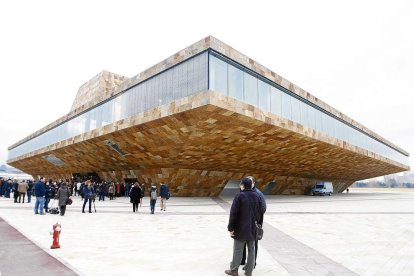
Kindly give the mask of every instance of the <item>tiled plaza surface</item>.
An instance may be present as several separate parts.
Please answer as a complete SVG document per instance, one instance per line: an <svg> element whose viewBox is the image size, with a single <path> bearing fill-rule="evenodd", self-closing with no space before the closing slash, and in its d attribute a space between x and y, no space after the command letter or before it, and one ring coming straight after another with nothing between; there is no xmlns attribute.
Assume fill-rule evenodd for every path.
<svg viewBox="0 0 414 276"><path fill-rule="evenodd" d="M232 252L232 241L226 229L231 198L171 198L168 202L166 213L157 209L155 215L149 214L148 197L144 198L144 202L138 213L132 213L132 206L126 198L120 198L113 201L96 202L96 212L81 214L81 199L75 196L73 205L69 206L65 216L51 215L42 216L33 214L34 199L30 204L13 203L12 199L0 198L0 217L41 248L79 275L224 275L223 271L228 268ZM265 216L265 237L259 244L258 263L253 275L414 275L414 193L407 190L373 190L351 189L349 194L341 194L329 197L295 196L267 196L268 210ZM0 253L8 258L0 257L0 275L19 275L10 268L11 259L25 258L29 253L21 243L15 245L22 247L21 251L7 251L4 235L0 240ZM61 249L49 250L52 240L49 232L56 221L62 224ZM245 275L240 267L239 275Z"/></svg>

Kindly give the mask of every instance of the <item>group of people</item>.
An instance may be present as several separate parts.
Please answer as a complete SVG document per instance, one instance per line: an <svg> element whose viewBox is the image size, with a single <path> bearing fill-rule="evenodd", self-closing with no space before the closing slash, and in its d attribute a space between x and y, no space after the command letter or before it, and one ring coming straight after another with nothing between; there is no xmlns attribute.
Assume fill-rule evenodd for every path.
<svg viewBox="0 0 414 276"><path fill-rule="evenodd" d="M48 205L51 198L57 199L61 216L65 214L67 202L75 190L74 196L80 195L84 201L82 211L84 214L86 205L89 201L89 211L91 214L91 203L94 202L97 193L99 196L99 200L104 200L107 195L111 200L116 196L129 196L133 212L138 212L138 206L142 204L142 199L145 194L145 186L136 182L132 184L106 183L108 182L97 183L87 180L86 182L75 185L67 183L62 180L58 182L46 181L45 177L40 177L39 181L35 184L31 181L22 181L20 182L2 179L0 177L0 196L4 196L10 199L10 194L13 193L15 203L24 203L26 193L27 195L27 202L30 203L33 192L36 197L34 212L36 214L44 215L48 210ZM263 225L263 218L266 211L266 202L262 192L255 185L255 179L250 176L243 178L240 183L240 191L235 197L232 204L229 217L228 229L230 236L234 239L233 250L233 256L229 270L225 270L225 274L235 276L239 275L238 270L240 265L245 265L243 269L246 275L251 275L256 265L257 254L258 250L258 242L256 234L257 228L257 224ZM157 198L161 196L161 211L166 211L166 202L170 196L168 185L161 183L159 193L157 187L153 182L149 191L151 214L154 214Z"/></svg>
<svg viewBox="0 0 414 276"><path fill-rule="evenodd" d="M68 187L68 183L61 180L57 183L51 180L47 182L44 177L40 177L39 181L34 185L34 195L36 196L36 200L34 208L34 213L37 214L44 215L48 212L49 208L49 203L51 198L58 200L58 204L61 216L64 216L69 197L70 197L70 192Z"/></svg>
<svg viewBox="0 0 414 276"><path fill-rule="evenodd" d="M117 197L129 197L131 189L134 185L133 183L105 182L107 181L101 182L90 181L94 189L99 197L99 201L103 200L104 201L107 196L111 201ZM83 193L83 188L86 182L79 182L74 186L73 191L74 195L81 195L83 198L82 191Z"/></svg>
<svg viewBox="0 0 414 276"><path fill-rule="evenodd" d="M6 179L0 178L0 197L3 196L7 198L11 198L10 197L13 193L14 203L25 203L25 198L27 193L27 203L30 203L31 201L32 192L33 188L33 181L28 181L24 180L19 182L16 180Z"/></svg>
<svg viewBox="0 0 414 276"><path fill-rule="evenodd" d="M133 212L138 212L138 207L142 205L142 199L145 195L146 189L144 183L140 184L136 181L134 184L124 183L125 184L103 182L101 183L96 183L88 180L84 183L77 183L77 191L84 200L82 212L84 213L85 206L89 201L89 211L91 214L91 203L94 202L96 195L99 195L99 201L104 200L107 195L111 201L117 196L124 194L125 197L129 197L132 204ZM168 185L161 182L159 195L161 199L161 211L166 211L166 202L170 196ZM150 202L150 208L151 214L154 214L156 203L158 196L158 191L155 183L153 183L149 192ZM118 194L114 191L119 191L125 191Z"/></svg>
<svg viewBox="0 0 414 276"><path fill-rule="evenodd" d="M57 200L61 217L65 214L66 208L68 201L72 195L81 197L83 201L82 213L85 213L85 208L88 203L89 213L92 213L92 203L94 203L96 196L99 196L99 201L104 201L106 196L111 200L122 196L129 197L133 208L133 212L138 212L138 206L142 206L142 199L145 195L146 191L145 185L137 182L133 183L105 182L92 182L90 179L84 182L70 183L68 180L64 181L62 179L56 182L52 180L46 181L45 177L40 177L36 183L30 180L23 180L19 182L11 179L5 180L0 178L0 196L4 196L10 199L10 194L14 192L14 202L25 202L25 197L27 193L27 202L30 203L32 194L36 196L35 208L33 213L43 215L49 212L49 207L51 199ZM150 208L151 214L154 214L158 195L161 199L161 211L166 211L166 202L170 196L168 185L161 182L159 193L155 183L152 184L148 194L150 198Z"/></svg>

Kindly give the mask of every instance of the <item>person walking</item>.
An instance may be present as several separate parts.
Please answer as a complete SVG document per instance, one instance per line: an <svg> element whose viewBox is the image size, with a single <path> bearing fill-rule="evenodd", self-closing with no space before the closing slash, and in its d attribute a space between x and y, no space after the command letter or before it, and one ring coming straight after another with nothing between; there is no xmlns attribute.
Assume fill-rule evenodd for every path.
<svg viewBox="0 0 414 276"><path fill-rule="evenodd" d="M228 229L230 236L234 239L233 250L233 256L229 270L225 270L225 274L234 276L238 276L238 269L240 265L244 246L247 242L248 252L247 262L245 268L245 274L251 276L254 267L255 253L256 226L255 222L262 224L262 203L260 197L256 192L252 191L253 184L251 179L245 176L240 183L240 188L241 190L235 197L232 204L229 217Z"/></svg>
<svg viewBox="0 0 414 276"><path fill-rule="evenodd" d="M25 180L24 180L20 182L18 186L19 198L19 204L20 202L21 204L21 200L23 196L23 200L22 204L23 202L24 204L25 196L29 187Z"/></svg>
<svg viewBox="0 0 414 276"><path fill-rule="evenodd" d="M67 187L66 183L62 182L56 194L56 197L54 198L58 199L58 203L60 212L60 216L64 216L66 210L67 200L70 196L70 192L68 187Z"/></svg>
<svg viewBox="0 0 414 276"><path fill-rule="evenodd" d="M154 214L155 210L155 208L157 197L158 196L157 193L157 189L155 184L153 182L150 192L150 206L151 214Z"/></svg>
<svg viewBox="0 0 414 276"><path fill-rule="evenodd" d="M141 189L137 181L135 184L136 185L133 185L130 192L129 191L130 201L133 205L133 212L138 212L138 206L141 200L142 195L141 193Z"/></svg>
<svg viewBox="0 0 414 276"><path fill-rule="evenodd" d="M253 188L252 186L252 191L256 192L259 196L261 198L262 206L261 204L262 210L262 216L264 217L267 207L264 195L263 194L256 186L256 182L254 177L252 176L246 176L252 180ZM243 252L242 260L241 261L241 265L245 265L246 259L246 249L247 245L245 244ZM254 269L256 266L257 255L258 249L258 240L255 240L255 260Z"/></svg>
<svg viewBox="0 0 414 276"><path fill-rule="evenodd" d="M142 183L140 189L141 187L141 200L140 205L142 208L143 199L145 195L145 187L144 183Z"/></svg>
<svg viewBox="0 0 414 276"><path fill-rule="evenodd" d="M86 204L89 200L89 213L92 213L91 209L92 201L94 193L94 190L91 184L91 181L89 180L87 180L83 189L84 201L82 211L82 213L85 213L84 209L85 209Z"/></svg>
<svg viewBox="0 0 414 276"><path fill-rule="evenodd" d="M169 197L168 198L169 192L169 187L165 184L162 182L161 181L160 188L161 206L161 211L166 211L166 202Z"/></svg>
<svg viewBox="0 0 414 276"><path fill-rule="evenodd" d="M36 214L45 215L44 210L44 198L46 190L45 183L45 179L44 177L40 177L39 181L36 183L34 188L36 199L34 210L35 215Z"/></svg>

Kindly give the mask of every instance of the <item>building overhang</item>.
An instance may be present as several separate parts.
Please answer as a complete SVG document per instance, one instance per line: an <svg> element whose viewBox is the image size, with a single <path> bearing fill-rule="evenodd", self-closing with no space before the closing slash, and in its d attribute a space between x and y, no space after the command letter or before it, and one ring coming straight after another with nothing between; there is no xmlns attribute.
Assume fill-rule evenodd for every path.
<svg viewBox="0 0 414 276"><path fill-rule="evenodd" d="M409 167L369 151L337 139L260 109L259 108L212 91L205 91L146 111L130 117L65 140L10 160L9 164L33 175L41 175L76 172L96 172L160 168L176 168L215 171L268 173L315 179L339 179L353 181L409 170ZM62 161L58 166L48 161L45 157L51 155ZM108 140L116 144L118 150L128 154L120 154L108 145Z"/></svg>

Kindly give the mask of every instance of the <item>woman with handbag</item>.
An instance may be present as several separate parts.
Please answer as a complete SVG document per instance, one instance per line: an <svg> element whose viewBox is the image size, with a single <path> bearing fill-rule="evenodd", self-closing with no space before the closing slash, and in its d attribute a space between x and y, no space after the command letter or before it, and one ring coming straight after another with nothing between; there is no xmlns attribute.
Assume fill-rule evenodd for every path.
<svg viewBox="0 0 414 276"><path fill-rule="evenodd" d="M66 184L67 183L62 182L58 191L56 195L56 199L60 200L57 202L59 203L60 215L63 216L64 216L66 210L66 206L68 203L68 201L71 201L70 196L70 192Z"/></svg>

